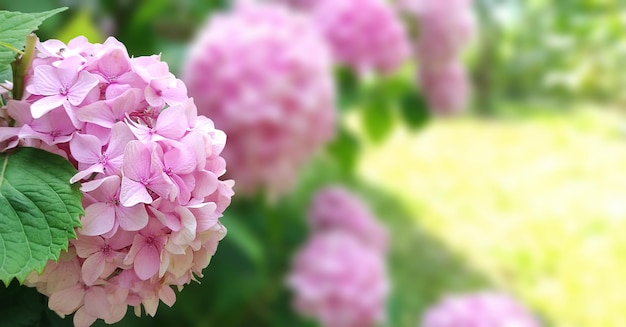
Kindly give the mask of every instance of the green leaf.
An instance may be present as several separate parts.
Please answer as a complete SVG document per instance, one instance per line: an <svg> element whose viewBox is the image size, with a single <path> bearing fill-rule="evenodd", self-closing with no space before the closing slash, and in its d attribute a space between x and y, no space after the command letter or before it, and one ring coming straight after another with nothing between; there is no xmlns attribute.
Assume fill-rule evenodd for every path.
<svg viewBox="0 0 626 327"><path fill-rule="evenodd" d="M392 115L393 104L390 98L388 98L384 92L378 92L374 91L368 94L367 100L362 109L362 121L364 130L371 141L375 143L379 143L385 139L392 129L393 125L393 113Z"/></svg>
<svg viewBox="0 0 626 327"><path fill-rule="evenodd" d="M0 70L2 70L14 60L17 54L14 49L21 50L25 47L26 36L37 29L44 20L54 15L67 9L68 8L59 8L54 10L38 13L25 13L0 10Z"/></svg>
<svg viewBox="0 0 626 327"><path fill-rule="evenodd" d="M360 85L359 80L352 70L348 69L344 67L338 67L335 72L335 79L337 83L338 93L338 102L340 110L345 111L351 109L354 105L358 103L360 95L359 88Z"/></svg>
<svg viewBox="0 0 626 327"><path fill-rule="evenodd" d="M78 184L70 184L69 179L76 173L76 169L66 160L60 156L35 148L19 148L13 152L0 154L0 279L7 285L15 277L21 284L29 273L34 270L41 272L49 260L58 260L60 251L68 249L68 239L77 237L73 228L81 226L79 217L84 213L81 201L81 193Z"/></svg>
<svg viewBox="0 0 626 327"><path fill-rule="evenodd" d="M341 126L335 139L328 147L328 151L335 159L344 173L349 173L353 171L357 162L360 146L359 140L350 132L345 127Z"/></svg>
<svg viewBox="0 0 626 327"><path fill-rule="evenodd" d="M400 102L400 107L403 120L404 120L411 129L417 129L425 125L429 121L431 114L427 104L424 99L422 95L417 93L414 91L412 92L408 92L403 95Z"/></svg>
<svg viewBox="0 0 626 327"><path fill-rule="evenodd" d="M12 73L9 65L4 67L0 67L0 83L3 83L8 80L8 81L12 81Z"/></svg>

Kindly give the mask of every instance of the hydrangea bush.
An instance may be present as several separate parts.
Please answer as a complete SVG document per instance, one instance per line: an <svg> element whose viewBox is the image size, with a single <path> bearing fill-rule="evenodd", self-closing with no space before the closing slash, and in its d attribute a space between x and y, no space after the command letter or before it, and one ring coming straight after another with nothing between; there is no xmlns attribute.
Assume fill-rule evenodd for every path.
<svg viewBox="0 0 626 327"><path fill-rule="evenodd" d="M335 60L363 74L374 72L390 73L396 69L408 59L410 52L410 45L406 29L402 21L390 4L383 0L322 0L316 1L294 0L284 1L308 13L317 26L321 30L332 49Z"/></svg>
<svg viewBox="0 0 626 327"><path fill-rule="evenodd" d="M467 326L496 327L540 327L541 325L538 319L533 316L525 307L510 296L506 294L494 292L480 292L475 293L455 295L451 295L444 298L438 303L429 308L424 315L421 322L418 326L423 327L446 327Z"/></svg>
<svg viewBox="0 0 626 327"><path fill-rule="evenodd" d="M325 327L362 327L373 326L386 321L386 303L390 288L386 265L387 231L370 213L368 208L359 198L340 186L331 186L320 189L314 197L309 212L311 228L311 236L295 255L287 281L294 294L294 308L303 315L317 320Z"/></svg>
<svg viewBox="0 0 626 327"><path fill-rule="evenodd" d="M22 100L9 99L3 113L4 120L11 120L11 127L2 127L2 151L15 147L36 147L63 156L76 167L78 172L67 183L81 183L85 212L78 235L58 262L49 262L42 274L33 273L26 279L26 285L35 287L50 298L48 307L62 316L74 313L74 325L89 326L98 318L110 324L119 321L131 305L140 316L142 306L147 314L154 315L160 300L171 306L176 299L173 287L179 289L202 274L226 230L219 220L233 195L233 180L219 180L225 172L226 161L220 156L226 141L225 133L215 128L211 120L198 114L193 100L188 97L185 85L169 72L168 65L157 56L131 58L123 44L111 37L102 44L92 44L83 37L78 37L65 44L55 39L36 43L36 57L25 79L25 93Z"/></svg>
<svg viewBox="0 0 626 327"><path fill-rule="evenodd" d="M388 246L388 232L385 226L380 223L375 217L369 208L361 199L340 185L331 185L318 190L312 200L308 215L310 225L312 233L321 233L331 230L341 230L354 236L366 245L378 251L382 254L386 253Z"/></svg>
<svg viewBox="0 0 626 327"><path fill-rule="evenodd" d="M461 55L474 36L476 29L475 17L472 8L473 0L451 0L447 1L431 0L402 0L399 5L416 24L415 56L419 63L418 81L419 80L429 106L434 112L442 115L456 113L466 108L469 96L469 82L461 62Z"/></svg>
<svg viewBox="0 0 626 327"><path fill-rule="evenodd" d="M202 113L212 118L229 136L229 146L222 154L229 163L229 176L237 180L237 193L250 195L265 191L274 198L290 189L296 180L299 170L319 148L333 138L336 118L335 93L330 53L322 37L314 26L303 16L292 12L281 6L269 4L241 4L231 12L214 15L199 32L185 63L183 78Z"/></svg>

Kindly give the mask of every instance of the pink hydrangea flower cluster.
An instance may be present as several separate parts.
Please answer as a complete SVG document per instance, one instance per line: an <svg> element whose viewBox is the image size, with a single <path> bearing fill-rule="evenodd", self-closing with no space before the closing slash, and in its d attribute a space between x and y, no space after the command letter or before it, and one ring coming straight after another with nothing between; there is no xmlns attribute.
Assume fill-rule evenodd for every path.
<svg viewBox="0 0 626 327"><path fill-rule="evenodd" d="M317 192L312 201L309 211L309 220L311 228L314 233L321 233L328 230L342 230L353 235L369 246L375 249L381 253L386 253L388 245L388 231L374 216L369 208L364 204L362 200L341 186L336 185L334 186L329 186Z"/></svg>
<svg viewBox="0 0 626 327"><path fill-rule="evenodd" d="M310 14L312 18L324 34L332 49L336 60L341 63L345 64L360 73L367 73L371 71L387 73L396 69L407 60L410 54L410 44L406 30L402 21L392 6L383 0L320 0L316 1L304 0L286 0L294 7L303 9Z"/></svg>
<svg viewBox="0 0 626 327"><path fill-rule="evenodd" d="M222 154L229 163L228 175L237 180L237 194L252 195L264 190L274 199L288 190L294 183L299 170L319 148L333 137L335 124L335 92L330 54L323 38L308 19L281 6L269 4L243 4L236 7L233 12L214 15L197 37L190 50L184 71L183 78L202 113L213 118L217 126L229 134L229 146Z"/></svg>
<svg viewBox="0 0 626 327"><path fill-rule="evenodd" d="M370 214L365 205L357 198L344 189L336 186L326 188L318 192L313 201L309 217L312 228L312 235L306 243L295 255L291 271L287 280L288 285L294 292L294 307L301 315L317 319L324 327L363 327L374 326L385 321L386 299L390 288L385 261L387 233L385 229Z"/></svg>
<svg viewBox="0 0 626 327"><path fill-rule="evenodd" d="M505 294L493 292L479 292L481 293L450 296L446 297L429 309L425 313L419 326L424 327L455 327L459 326L502 327L506 326L525 327L541 327L540 322L530 312L514 299Z"/></svg>
<svg viewBox="0 0 626 327"><path fill-rule="evenodd" d="M415 49L420 68L419 79L424 90L427 101L435 113L444 114L457 113L465 108L469 97L469 82L461 62L460 56L475 34L476 28L475 18L472 8L472 0L404 0L399 4L416 20L418 33Z"/></svg>
<svg viewBox="0 0 626 327"><path fill-rule="evenodd" d="M58 263L50 262L41 275L31 274L25 283L49 296L49 307L62 316L74 313L75 326L89 326L99 318L108 323L119 321L131 305L140 316L142 305L147 314L154 315L160 300L171 306L175 300L173 285L179 289L201 274L227 231L219 221L233 194L233 182L218 179L225 173L225 161L220 155L225 145L226 135L215 127L210 119L200 116L183 83L169 72L168 65L157 56L130 58L123 44L111 37L102 44L91 44L83 37L78 37L65 44L57 40L38 42L36 58L26 79L25 95L22 101L9 100L6 109L15 125L0 129L0 142L4 142L4 148L19 146L33 146L64 156L79 170L68 182L81 182L85 212L76 240L72 240L68 251Z"/></svg>

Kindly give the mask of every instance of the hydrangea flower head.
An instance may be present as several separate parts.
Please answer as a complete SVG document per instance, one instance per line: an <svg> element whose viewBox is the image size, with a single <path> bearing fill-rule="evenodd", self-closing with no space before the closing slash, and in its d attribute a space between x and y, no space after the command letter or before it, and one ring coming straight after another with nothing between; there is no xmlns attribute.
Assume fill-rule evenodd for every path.
<svg viewBox="0 0 626 327"><path fill-rule="evenodd" d="M429 107L434 113L442 116L456 114L462 111L466 108L470 95L470 83L465 69L461 63L457 62L453 62L448 65L434 69L421 69L418 73L420 83Z"/></svg>
<svg viewBox="0 0 626 327"><path fill-rule="evenodd" d="M418 78L423 90L430 109L436 114L443 115L456 114L466 108L470 92L470 84L461 60L463 51L475 34L476 28L475 18L472 8L472 0L449 0L445 1L433 0L405 0L400 2L400 6L417 22L417 36L415 48L415 54L419 62Z"/></svg>
<svg viewBox="0 0 626 327"><path fill-rule="evenodd" d="M385 320L385 312L386 298L389 291L389 286L384 259L377 251L365 246L354 235L340 231L330 231L314 234L295 256L292 269L288 277L288 285L294 292L295 297L294 302L296 310L303 315L317 320L325 327L373 327Z"/></svg>
<svg viewBox="0 0 626 327"><path fill-rule="evenodd" d="M291 0L291 4L308 12L325 36L332 48L335 59L361 73L373 71L386 73L395 70L408 59L410 52L410 45L407 32L402 21L395 11L393 7L383 0L321 0L317 1Z"/></svg>
<svg viewBox="0 0 626 327"><path fill-rule="evenodd" d="M540 327L541 325L537 319L531 315L529 311L514 299L508 295L494 292L482 292L479 293L449 296L445 298L426 311L419 326L424 327L453 327L462 326L470 327L474 326L487 327Z"/></svg>
<svg viewBox="0 0 626 327"><path fill-rule="evenodd" d="M220 156L226 140L224 132L215 128L211 120L198 114L194 102L188 97L185 85L169 72L168 66L157 56L130 58L123 44L111 37L102 44L92 44L83 37L79 37L66 44L54 39L37 43L36 57L25 81L25 94L22 100L9 99L0 119L9 117L16 123L11 127L0 125L0 150L18 146L36 147L66 157L79 170L68 182L81 184L85 214L81 219L82 226L59 262L49 262L41 275L33 273L26 279L26 285L33 286L49 297L49 307L62 316L73 314L75 326L89 326L99 319L112 323L119 321L131 305L139 316L143 308L147 314L154 315L160 301L171 306L176 298L172 286L179 289L199 276L216 250L217 243L227 232L219 220L233 195L233 181L220 179L225 172L225 160Z"/></svg>
<svg viewBox="0 0 626 327"><path fill-rule="evenodd" d="M406 0L401 2L400 6L411 15L418 25L418 36L416 42L417 55L420 63L424 63L430 68L439 65L446 65L451 61L456 60L472 39L476 31L476 22L472 7L472 0Z"/></svg>
<svg viewBox="0 0 626 327"><path fill-rule="evenodd" d="M366 246L370 246L384 254L387 248L388 237L386 228L378 221L364 202L346 189L337 185L326 187L318 191L313 199L308 215L313 234L333 230L340 230L353 235L363 242Z"/></svg>
<svg viewBox="0 0 626 327"><path fill-rule="evenodd" d="M229 163L228 175L237 180L237 194L251 194L263 190L274 196L280 195L291 187L301 166L310 158L312 154L333 136L335 117L335 96L330 53L321 35L307 18L278 5L246 4L237 6L233 12L214 15L197 37L190 51L183 77L190 93L203 113L214 119L216 125L228 133L229 145L222 155Z"/></svg>

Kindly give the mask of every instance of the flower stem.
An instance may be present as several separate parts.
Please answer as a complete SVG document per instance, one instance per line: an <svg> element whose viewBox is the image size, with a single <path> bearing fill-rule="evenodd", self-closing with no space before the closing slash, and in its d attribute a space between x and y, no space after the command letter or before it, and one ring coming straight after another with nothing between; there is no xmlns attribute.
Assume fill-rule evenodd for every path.
<svg viewBox="0 0 626 327"><path fill-rule="evenodd" d="M31 33L26 38L26 44L25 49L21 56L18 56L15 61L11 64L12 68L13 76L13 83L12 98L16 100L21 100L24 93L24 79L30 68L33 58L35 51L35 46L38 39L36 35Z"/></svg>

